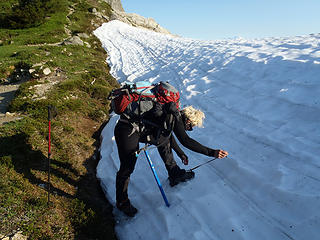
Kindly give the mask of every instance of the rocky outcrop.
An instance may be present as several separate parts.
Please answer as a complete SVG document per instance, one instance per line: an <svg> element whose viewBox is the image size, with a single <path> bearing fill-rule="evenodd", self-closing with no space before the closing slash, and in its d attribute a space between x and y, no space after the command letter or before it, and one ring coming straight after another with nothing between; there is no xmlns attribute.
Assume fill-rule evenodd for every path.
<svg viewBox="0 0 320 240"><path fill-rule="evenodd" d="M112 7L113 11L110 20L118 20L133 26L145 28L156 32L167 34L171 34L169 31L162 27L152 18L146 18L137 14L133 13L126 13L123 8L122 5L121 0L104 0Z"/></svg>
<svg viewBox="0 0 320 240"><path fill-rule="evenodd" d="M170 34L170 32L164 28L159 25L153 18L146 18L137 14L133 13L129 13L121 12L114 11L111 17L111 20L119 20L130 25L137 27L141 27L157 32L166 34Z"/></svg>
<svg viewBox="0 0 320 240"><path fill-rule="evenodd" d="M113 10L121 12L124 12L123 6L122 5L121 0L103 0L111 6Z"/></svg>

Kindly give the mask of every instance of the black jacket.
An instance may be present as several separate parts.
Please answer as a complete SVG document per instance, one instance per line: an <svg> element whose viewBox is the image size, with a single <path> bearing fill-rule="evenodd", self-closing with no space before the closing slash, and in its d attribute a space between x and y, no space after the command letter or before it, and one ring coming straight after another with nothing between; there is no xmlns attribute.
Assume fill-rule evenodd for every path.
<svg viewBox="0 0 320 240"><path fill-rule="evenodd" d="M214 156L214 154L215 150L207 147L201 144L192 138L187 135L185 128L184 122L183 122L181 114L177 114L175 117L173 129L174 134L182 145L187 148L195 152L203 154L209 156Z"/></svg>
<svg viewBox="0 0 320 240"><path fill-rule="evenodd" d="M148 127L148 124L146 124L146 131L150 136L150 132L154 139L159 139L159 134L162 134L161 140L164 141L164 136L167 137L167 141L169 138L171 146L179 156L185 155L177 143L172 135L172 132L182 145L187 148L195 152L203 154L209 156L214 156L215 150L207 147L201 144L192 138L187 135L184 122L183 117L180 112L177 108L175 103L169 103L162 106L157 105L153 114L149 115L148 121L155 123L160 127ZM161 144L162 142L158 142L154 144L157 145Z"/></svg>

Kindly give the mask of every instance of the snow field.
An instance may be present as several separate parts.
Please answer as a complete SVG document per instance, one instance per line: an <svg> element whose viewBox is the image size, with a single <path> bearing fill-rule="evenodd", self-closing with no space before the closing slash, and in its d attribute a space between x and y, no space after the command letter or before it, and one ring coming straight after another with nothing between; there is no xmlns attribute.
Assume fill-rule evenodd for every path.
<svg viewBox="0 0 320 240"><path fill-rule="evenodd" d="M146 80L151 82L168 81L180 91L182 105L191 105L202 110L206 115L204 128L197 128L189 135L203 144L216 149L220 148L228 151L230 155L227 159L217 160L196 170L196 177L192 181L170 188L164 166L155 148L149 152L170 203L170 208L166 207L144 156L140 155L129 186L129 196L133 204L140 210L135 218L128 220L116 208L114 212L118 223L116 228L119 239L243 239L247 240L268 239L280 240L285 239L318 240L320 233L320 219L319 215L320 203L320 110L320 34L286 38L274 38L247 40L238 38L229 40L213 41L202 41L173 37L129 26L118 21L112 21L99 27L95 33L108 53L107 61L111 67L111 73L120 82ZM119 161L113 132L118 116L113 116L102 133L101 158L97 170L97 175L110 202L115 205L115 176L119 166ZM190 160L190 168L207 160L208 157L184 149ZM176 157L178 164L185 169L178 157Z"/></svg>

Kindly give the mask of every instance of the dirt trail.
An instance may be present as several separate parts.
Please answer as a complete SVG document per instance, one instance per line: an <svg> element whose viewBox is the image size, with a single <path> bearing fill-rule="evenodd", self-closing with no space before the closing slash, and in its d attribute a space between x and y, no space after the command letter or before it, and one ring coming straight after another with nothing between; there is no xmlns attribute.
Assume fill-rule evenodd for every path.
<svg viewBox="0 0 320 240"><path fill-rule="evenodd" d="M16 120L20 118L17 114L11 113L10 114L7 110L8 106L13 99L16 91L17 91L22 81L20 82L4 85L0 85L0 126L1 124ZM67 38L61 41L56 43L47 44L47 43L42 44L28 45L26 46L31 46L29 47L36 46L57 46L63 44L64 41L68 38L71 37L71 31L68 27L71 23L69 17L70 15L74 13L74 8L76 4L74 4L69 8L69 12L66 17L67 19L67 23L64 28L66 33L68 34Z"/></svg>
<svg viewBox="0 0 320 240"><path fill-rule="evenodd" d="M14 98L15 92L19 87L21 83L22 82L20 82L12 84L5 85L1 85L0 88L0 125L3 125L1 124L11 121L16 120L20 117L18 115L9 113L7 112L7 108L9 104L12 100Z"/></svg>

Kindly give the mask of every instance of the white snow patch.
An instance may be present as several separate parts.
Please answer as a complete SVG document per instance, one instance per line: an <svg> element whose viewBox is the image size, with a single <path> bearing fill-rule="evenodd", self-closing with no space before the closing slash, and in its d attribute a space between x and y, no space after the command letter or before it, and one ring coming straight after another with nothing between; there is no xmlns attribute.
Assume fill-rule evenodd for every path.
<svg viewBox="0 0 320 240"><path fill-rule="evenodd" d="M237 39L216 41L202 41L172 37L129 26L118 21L112 21L103 25L95 31L95 35L100 39L109 56L107 60L111 67L111 73L120 82L146 80L151 82L170 81L182 94L182 105L192 105L203 110L206 115L205 128L195 129L190 135L201 143L213 148L220 148L229 150L230 158L215 161L196 170L196 179L172 188L168 185L167 174L163 164L156 150L151 150L150 154L171 205L169 209L165 206L144 156L139 156L129 187L129 195L132 202L139 210L137 216L129 220L115 209L114 213L117 220L116 229L119 239L179 239L270 240L299 239L318 240L320 235L320 105L320 54L320 34L287 38L272 38L252 40ZM101 158L97 170L97 175L110 202L115 205L115 176L119 166L118 154L114 139L113 132L118 116L113 116L102 133ZM208 157L186 150L190 160L190 168L205 161ZM183 166L177 158L178 165Z"/></svg>

